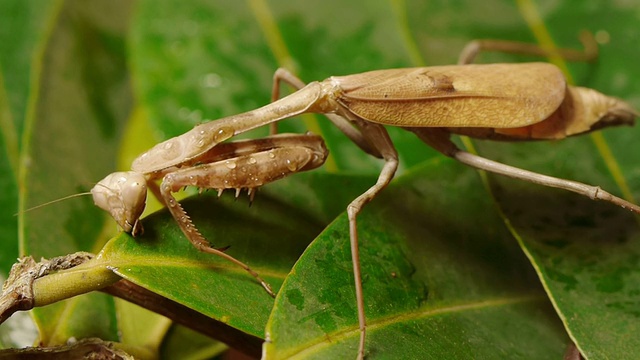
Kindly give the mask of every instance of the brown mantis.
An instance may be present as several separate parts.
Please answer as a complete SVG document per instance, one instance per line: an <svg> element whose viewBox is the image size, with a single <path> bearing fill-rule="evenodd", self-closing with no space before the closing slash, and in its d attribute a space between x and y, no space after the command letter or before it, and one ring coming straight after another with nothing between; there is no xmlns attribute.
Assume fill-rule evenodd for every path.
<svg viewBox="0 0 640 360"><path fill-rule="evenodd" d="M364 151L385 161L377 181L371 188L351 202L347 208L360 333L358 357L363 358L365 353L366 323L359 261L357 215L392 179L398 167L398 156L384 125L401 127L413 132L426 143L442 153L472 167L547 186L565 189L595 199L605 200L640 214L640 208L597 187L535 173L498 163L461 150L450 139L450 134L461 134L483 139L508 140L530 140L559 139L614 125L632 124L637 114L628 104L590 89L567 85L564 76L557 67L544 63L468 65L482 48L500 48L500 43L473 43L461 56L461 65L382 70L329 78L323 81L306 84L285 70L279 69L274 76L272 103L255 110L199 125L187 133L160 143L134 161L131 172L110 174L92 190L96 204L110 213L124 230L137 235L141 230L138 220L144 206L147 186L165 203L186 236L198 249L221 256L241 266L255 277L271 295L270 287L248 266L210 245L200 234L171 193L188 185L212 189L247 188L251 197L256 187L299 171L321 166L327 155L322 139L314 135L276 135L263 139L231 143L222 143L240 133L304 113L323 113ZM298 91L278 100L281 81L291 84ZM541 53L533 48L520 47L518 51ZM159 188L154 180L163 179Z"/></svg>

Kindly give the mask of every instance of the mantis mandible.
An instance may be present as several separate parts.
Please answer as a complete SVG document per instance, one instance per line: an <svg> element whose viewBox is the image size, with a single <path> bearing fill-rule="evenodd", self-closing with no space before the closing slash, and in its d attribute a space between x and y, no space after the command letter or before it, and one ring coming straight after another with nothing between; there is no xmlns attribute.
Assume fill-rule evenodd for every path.
<svg viewBox="0 0 640 360"><path fill-rule="evenodd" d="M306 84L282 68L275 72L271 103L255 110L199 125L186 133L158 144L134 160L131 172L110 174L91 190L96 204L110 213L125 231L137 234L141 229L138 221L144 205L147 186L166 204L187 238L199 249L221 256L241 266L255 277L269 293L273 294L267 284L246 265L210 245L199 233L171 193L184 186L219 189L230 188L247 188L251 197L254 188L296 172L321 166L326 158L327 152L321 139L314 135L276 135L263 139L231 143L222 142L246 131L305 113L323 113L364 151L385 161L377 182L348 205L347 209L360 334L358 358L364 358L366 329L358 246L357 215L392 179L398 167L398 155L384 126L397 126L413 132L423 141L443 154L475 168L551 187L559 188L618 205L640 214L640 208L595 186L539 174L496 162L461 150L450 139L451 134L461 134L476 138L511 141L559 139L592 131L608 126L633 123L637 113L629 104L591 89L567 85L564 75L555 65L543 63L470 65L480 50L503 50L545 55L538 47L506 42L474 42L463 51L458 65L381 70L352 75L331 77L323 81ZM281 81L298 90L278 100ZM560 53L566 58L585 58L566 49ZM240 168L251 177L238 176ZM159 188L154 180L163 179Z"/></svg>

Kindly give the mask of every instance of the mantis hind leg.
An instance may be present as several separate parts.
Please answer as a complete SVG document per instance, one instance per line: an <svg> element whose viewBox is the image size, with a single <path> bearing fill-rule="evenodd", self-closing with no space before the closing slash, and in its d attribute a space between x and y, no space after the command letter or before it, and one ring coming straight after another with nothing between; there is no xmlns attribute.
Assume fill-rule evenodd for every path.
<svg viewBox="0 0 640 360"><path fill-rule="evenodd" d="M464 65L473 63L480 52L488 52L488 51L538 56L542 57L556 55L568 61L592 61L596 59L598 55L598 49L597 44L592 34L586 30L580 33L580 40L583 45L584 49L580 50L570 49L552 49L544 48L536 44L499 40L475 40L467 44L461 53L458 60L458 65Z"/></svg>
<svg viewBox="0 0 640 360"><path fill-rule="evenodd" d="M419 138L432 147L446 156L451 157L464 164L478 169L545 186L567 190L587 197L594 200L601 200L606 201L630 210L640 215L640 207L632 203L611 194L598 187L578 182L545 175L522 169L497 162L459 149L449 138L449 133L437 128L410 128Z"/></svg>
<svg viewBox="0 0 640 360"><path fill-rule="evenodd" d="M283 81L293 87L294 89L299 90L303 88L306 84L292 73L284 68L278 68L275 72L273 76L271 102L274 102L280 98L280 86ZM270 135L273 135L277 133L277 122L275 122L270 124Z"/></svg>

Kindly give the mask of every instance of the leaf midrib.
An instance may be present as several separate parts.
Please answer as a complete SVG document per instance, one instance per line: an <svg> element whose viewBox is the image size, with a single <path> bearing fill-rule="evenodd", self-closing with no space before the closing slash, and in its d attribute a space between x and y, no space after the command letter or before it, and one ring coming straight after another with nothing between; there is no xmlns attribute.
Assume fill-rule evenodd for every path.
<svg viewBox="0 0 640 360"><path fill-rule="evenodd" d="M489 298L478 301L462 302L446 306L436 308L431 306L420 307L413 311L390 315L373 320L368 318L367 330L369 334L374 331L383 329L390 326L412 320L424 319L446 314L453 314L471 311L526 303L545 302L548 300L546 296L543 292L540 291L518 296ZM359 337L360 331L358 326L354 325L333 333L327 334L301 345L294 349L289 353L282 354L286 358L306 358L340 341L353 337Z"/></svg>

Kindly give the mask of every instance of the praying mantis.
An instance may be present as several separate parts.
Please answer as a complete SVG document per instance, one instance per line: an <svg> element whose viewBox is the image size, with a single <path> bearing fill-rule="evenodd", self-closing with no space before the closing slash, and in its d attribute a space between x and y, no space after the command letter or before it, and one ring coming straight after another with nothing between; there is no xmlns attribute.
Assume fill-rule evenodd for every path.
<svg viewBox="0 0 640 360"><path fill-rule="evenodd" d="M476 138L509 141L560 139L610 126L633 123L637 113L629 104L591 89L569 86L558 67L544 63L470 65L478 51L498 49L540 54L539 49L498 42L476 43L468 46L462 54L459 65L381 70L352 75L331 77L323 81L306 84L285 69L275 71L271 103L255 110L199 125L187 132L157 145L133 161L132 171L110 174L91 189L96 205L108 211L125 231L136 235L142 232L139 218L144 208L148 188L166 205L187 238L200 250L220 256L242 267L258 280L269 294L274 295L269 285L247 265L210 245L171 194L186 185L202 188L247 190L251 198L257 187L297 172L317 168L326 161L327 151L321 138L316 135L275 134L263 139L224 142L239 134L269 124L275 133L275 122L305 113L324 113L342 132L364 151L383 160L384 164L375 184L348 205L349 231L360 335L357 358L365 356L366 322L359 259L357 218L359 211L390 183L398 167L398 154L384 126L397 126L413 132L427 144L443 154L475 168L543 185L572 191L590 198L607 201L640 214L640 207L594 186L535 173L489 160L459 149L450 139L452 133ZM283 81L298 90L284 98L278 98ZM573 53L563 52L563 56L571 58Z"/></svg>

